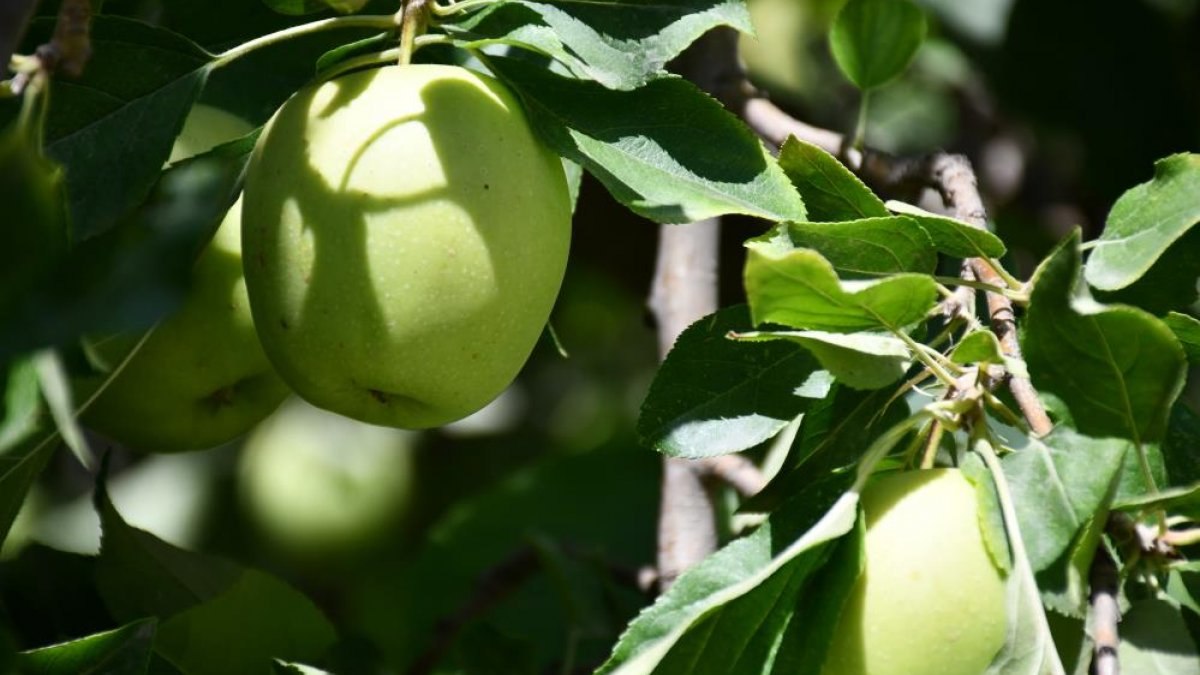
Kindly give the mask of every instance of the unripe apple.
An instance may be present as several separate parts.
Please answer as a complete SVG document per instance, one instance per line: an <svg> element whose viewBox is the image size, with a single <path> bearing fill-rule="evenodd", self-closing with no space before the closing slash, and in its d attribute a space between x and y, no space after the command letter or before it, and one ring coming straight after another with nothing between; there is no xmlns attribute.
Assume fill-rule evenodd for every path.
<svg viewBox="0 0 1200 675"><path fill-rule="evenodd" d="M274 374L259 344L250 313L241 263L240 215L241 199L231 208L194 266L191 288L180 309L160 323L131 360L88 409L82 419L88 425L139 451L170 452L212 447L240 436L269 414L287 395L286 385ZM198 104L186 121L171 158L182 159L252 131L251 125L223 111ZM116 367L142 338L142 334L122 334L95 339L91 344L93 354L108 368ZM86 401L108 375L100 375L76 381L76 404Z"/></svg>
<svg viewBox="0 0 1200 675"><path fill-rule="evenodd" d="M246 274L252 310L266 352L278 372L299 395L318 406L365 422L408 428L432 427L457 420L483 407L510 384L530 354L546 322L563 277L569 245L571 208L561 160L538 142L514 96L493 79L457 66L417 65L361 71L303 89L283 105L263 132L247 172L243 234Z"/></svg>
<svg viewBox="0 0 1200 675"><path fill-rule="evenodd" d="M988 554L980 529L977 503L973 487L958 470L940 469L887 474L867 485L861 501L866 520L865 568L846 601L822 671L823 675L980 675L987 667L1006 640L1005 579Z"/></svg>
<svg viewBox="0 0 1200 675"><path fill-rule="evenodd" d="M413 490L413 432L369 425L313 407L299 399L292 399L250 433L243 447L239 470L239 492L243 506L259 529L274 546L301 559L325 561L326 556L351 554L382 539L405 515Z"/></svg>

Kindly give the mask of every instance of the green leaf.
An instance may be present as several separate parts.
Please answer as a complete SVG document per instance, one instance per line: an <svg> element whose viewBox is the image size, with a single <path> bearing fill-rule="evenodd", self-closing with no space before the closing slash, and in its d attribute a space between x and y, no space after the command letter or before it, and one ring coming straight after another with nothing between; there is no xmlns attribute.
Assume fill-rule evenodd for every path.
<svg viewBox="0 0 1200 675"><path fill-rule="evenodd" d="M147 672L157 626L157 620L150 618L140 620L117 629L55 645L22 652L18 658L19 671L24 675L140 675Z"/></svg>
<svg viewBox="0 0 1200 675"><path fill-rule="evenodd" d="M6 539L13 524L30 489L37 477L45 467L53 454L55 435L41 440L37 436L33 436L16 446L0 453L0 544Z"/></svg>
<svg viewBox="0 0 1200 675"><path fill-rule="evenodd" d="M129 526L122 518L109 498L102 473L95 490L95 504L100 516L102 530L101 551L97 562L96 581L97 590L114 618L125 621L147 616L168 617L186 610L218 596L232 587L242 574L241 567L229 561L183 550L163 541L147 531Z"/></svg>
<svg viewBox="0 0 1200 675"><path fill-rule="evenodd" d="M1182 388L1186 365L1183 351L1173 334L1162 322L1142 310L1124 306L1103 306L1075 294L1079 273L1078 231L1057 247L1035 272L1022 344L1034 385L1058 396L1066 403L1080 432L1093 437L1125 437L1139 444L1155 442L1163 437L1170 407Z"/></svg>
<svg viewBox="0 0 1200 675"><path fill-rule="evenodd" d="M912 219L901 216L887 216L831 223L789 223L786 229L794 246L816 250L834 266L838 273L843 275L870 276L910 272L928 274L934 273L937 262L937 254L928 235Z"/></svg>
<svg viewBox="0 0 1200 675"><path fill-rule="evenodd" d="M844 75L862 90L869 90L884 84L898 75L908 66L924 39L927 29L925 16L917 6L906 0L849 0L836 17L830 32L830 45L834 58Z"/></svg>
<svg viewBox="0 0 1200 675"><path fill-rule="evenodd" d="M56 78L46 130L46 153L64 167L74 240L84 240L107 230L144 199L155 182L189 109L205 82L210 56L197 45L174 33L142 23L109 16L97 16L91 25L92 57L79 80ZM49 23L39 22L42 31L49 31Z"/></svg>
<svg viewBox="0 0 1200 675"><path fill-rule="evenodd" d="M804 610L801 615L789 622L781 638L771 673L798 675L819 675L837 627L838 619L853 587L865 565L865 520L860 518L854 530L838 540L829 560L807 585L802 596L792 609Z"/></svg>
<svg viewBox="0 0 1200 675"><path fill-rule="evenodd" d="M634 91L610 91L595 83L571 79L518 59L488 55L486 64L521 96L531 120L545 142L562 155L579 164L601 181L617 200L639 214L663 223L686 223L720 215L737 213L773 220L803 220L805 212L801 199L760 141L746 126L693 84L676 77L661 77Z"/></svg>
<svg viewBox="0 0 1200 675"><path fill-rule="evenodd" d="M1155 599L1136 603L1121 617L1121 638L1118 657L1123 672L1151 675L1177 675L1197 673L1200 659L1196 644L1189 633L1180 609L1165 600Z"/></svg>
<svg viewBox="0 0 1200 675"><path fill-rule="evenodd" d="M1189 362L1192 366L1200 366L1200 320L1188 315L1176 312L1170 312L1164 319L1164 323L1170 328L1183 347Z"/></svg>
<svg viewBox="0 0 1200 675"><path fill-rule="evenodd" d="M90 471L95 468L95 458L76 419L76 409L72 397L71 383L58 353L52 349L45 349L34 355L33 360L42 392L60 435L82 465Z"/></svg>
<svg viewBox="0 0 1200 675"><path fill-rule="evenodd" d="M771 616L770 611L785 587L815 573L833 550L829 543L849 532L855 526L858 499L855 492L845 492L845 476L816 485L813 492L799 495L785 508L771 515L755 533L728 545L681 575L672 587L630 624L607 662L597 670L598 675L649 675L666 659L702 655L714 664L727 665L740 651L728 648L729 643L744 644L754 637L758 621ZM713 628L720 623L722 642L706 649L707 641L698 640L694 631ZM777 589L774 593L756 590L764 587ZM747 672L761 672L749 663ZM670 655L676 648L684 650L681 655Z"/></svg>
<svg viewBox="0 0 1200 675"><path fill-rule="evenodd" d="M1012 493L1021 532L1032 569L1036 573L1048 568L1066 551L1082 526L1101 509L1119 476L1125 455L1131 450L1129 442L1122 439L1097 439L1084 436L1064 427L1060 427L1040 441L1032 439L1027 446L1003 458L1002 465Z"/></svg>
<svg viewBox="0 0 1200 675"><path fill-rule="evenodd" d="M107 233L76 246L53 270L47 281L7 306L0 306L0 360L45 345L68 343L88 332L111 333L148 327L178 305L188 287L194 261L233 202L241 173L256 137L250 135L192 159L175 164L161 176L147 202Z"/></svg>
<svg viewBox="0 0 1200 675"><path fill-rule="evenodd" d="M1172 409L1168 422L1168 430L1162 445L1164 467L1168 475L1170 485L1182 485L1200 482L1200 453L1195 450L1200 447L1200 416L1184 402L1179 401Z"/></svg>
<svg viewBox="0 0 1200 675"><path fill-rule="evenodd" d="M96 507L100 514L103 534L96 575L97 590L114 616L155 616L161 619L154 651L180 671L195 675L266 672L275 658L304 661L318 658L336 641L335 629L308 598L278 579L257 570L241 568L233 562L179 549L144 531L127 525L113 505L106 490L103 469L94 492Z"/></svg>
<svg viewBox="0 0 1200 675"><path fill-rule="evenodd" d="M774 436L806 408L814 396L796 391L819 374L819 365L807 351L789 343L749 344L728 339L729 332L750 328L748 307L738 304L697 321L680 335L658 372L642 407L637 427L643 443L665 454L692 458L718 455L748 449ZM821 388L814 397L819 398L826 392Z"/></svg>
<svg viewBox="0 0 1200 675"><path fill-rule="evenodd" d="M831 264L815 251L804 249L790 249L762 239L747 242L749 252L745 270L745 287L755 325L774 323L797 328L842 332L886 329L894 331L922 320L937 303L937 285L931 277L914 274L901 274L871 282L840 282Z"/></svg>
<svg viewBox="0 0 1200 675"><path fill-rule="evenodd" d="M979 257L984 258L998 258L1006 254L1006 248L1002 240L991 232L950 217L934 214L899 201L888 201L886 205L889 211L914 219L929 235L935 248L940 252L952 256L963 258Z"/></svg>
<svg viewBox="0 0 1200 675"><path fill-rule="evenodd" d="M4 390L2 416L0 420L0 456L32 435L38 428L42 400L40 394L38 372L31 358L22 358L9 363L3 373Z"/></svg>
<svg viewBox="0 0 1200 675"><path fill-rule="evenodd" d="M291 660L316 660L337 640L334 628L309 599L279 579L259 571L250 569L242 572L233 585L214 598L162 621L155 649L169 662L190 675L224 675L230 673L266 672L276 658Z"/></svg>
<svg viewBox="0 0 1200 675"><path fill-rule="evenodd" d="M14 129L0 133L0 201L3 205L5 226L0 229L0 307L23 294L34 284L43 281L48 271L66 254L69 238L62 170L42 157L33 144Z"/></svg>
<svg viewBox="0 0 1200 675"><path fill-rule="evenodd" d="M898 380L910 368L912 356L906 344L893 336L864 333L842 334L819 331L768 331L740 333L733 335L740 341L776 341L783 340L797 343L813 354L824 368L834 375L838 381L856 389L878 389Z"/></svg>
<svg viewBox="0 0 1200 675"><path fill-rule="evenodd" d="M367 0L262 0L265 5L278 13L291 16L301 16L313 14L333 9L339 13L348 14L358 11L367 4Z"/></svg>
<svg viewBox="0 0 1200 675"><path fill-rule="evenodd" d="M1021 555L1018 547L1011 543L1009 547L1012 559L1006 582L1006 605L1008 624L1005 642L986 671L986 675L1064 675L1064 670L1055 648L1034 575L1028 557ZM1002 508L996 495L996 508L1003 510L1003 521L1009 537L1023 536L1017 513ZM994 490L998 476L992 473L990 468L984 475L991 476Z"/></svg>
<svg viewBox="0 0 1200 675"><path fill-rule="evenodd" d="M996 335L991 331L984 329L968 333L955 347L950 356L951 360L955 363L964 364L989 364L1002 365L1011 373L1019 377L1028 377L1027 369L1023 361L1005 355Z"/></svg>
<svg viewBox="0 0 1200 675"><path fill-rule="evenodd" d="M809 219L816 222L835 222L889 216L889 212L882 201L856 176L835 157L817 146L792 136L788 138L780 150L779 161L780 166L804 199Z"/></svg>
<svg viewBox="0 0 1200 675"><path fill-rule="evenodd" d="M1200 518L1200 484L1194 484L1189 486L1172 488L1149 494L1132 495L1118 501L1113 505L1116 510L1138 513L1147 513L1153 510L1164 510L1176 515L1180 515L1195 519Z"/></svg>
<svg viewBox="0 0 1200 675"><path fill-rule="evenodd" d="M824 399L813 404L804 415L796 441L793 445L784 467L761 492L743 504L741 511L760 513L773 510L793 495L808 488L831 471L841 469L858 461L866 449L883 431L901 422L907 415L907 408L896 400L900 398L893 389L862 391L836 385Z"/></svg>
<svg viewBox="0 0 1200 675"><path fill-rule="evenodd" d="M352 58L383 51L392 47L397 43L397 36L385 32L335 47L321 55L315 66L317 80L325 76L330 69Z"/></svg>
<svg viewBox="0 0 1200 675"><path fill-rule="evenodd" d="M1044 606L1049 609L1048 618L1053 619L1056 614L1081 619L1087 616L1090 586L1090 570L1103 536L1109 513L1108 509L1101 509L1085 526L1066 553L1048 568L1038 573L1037 582ZM1060 654L1064 653L1062 644L1057 644Z"/></svg>
<svg viewBox="0 0 1200 675"><path fill-rule="evenodd" d="M505 0L493 4L478 13L441 24L463 48L475 49L491 44L508 44L535 50L556 59L579 79L595 81L607 88L628 90L643 86L661 72L667 63L704 33L717 26L728 26L746 33L754 33L745 3L740 0L659 0L649 1L607 0L540 2L528 0Z"/></svg>
<svg viewBox="0 0 1200 675"><path fill-rule="evenodd" d="M1166 251L1200 220L1200 199L1195 198L1200 191L1200 154L1176 154L1156 162L1154 178L1127 191L1113 206L1104 229L1089 258L1085 272L1087 282L1098 289L1115 290L1128 286L1145 274Z"/></svg>

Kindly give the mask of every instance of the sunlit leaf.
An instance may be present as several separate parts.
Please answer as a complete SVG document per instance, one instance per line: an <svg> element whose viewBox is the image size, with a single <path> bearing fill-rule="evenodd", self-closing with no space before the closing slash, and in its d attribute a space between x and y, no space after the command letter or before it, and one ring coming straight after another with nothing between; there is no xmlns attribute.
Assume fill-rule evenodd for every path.
<svg viewBox="0 0 1200 675"><path fill-rule="evenodd" d="M803 220L805 212L800 197L759 140L744 124L687 80L665 76L633 91L611 91L596 83L571 79L516 58L486 57L486 64L520 95L539 134L551 147L598 178L615 198L637 213L663 223L687 223L719 215L737 213L773 220Z"/></svg>
<svg viewBox="0 0 1200 675"><path fill-rule="evenodd" d="M847 386L860 389L876 389L895 382L908 370L913 357L907 345L899 339L891 336L866 333L843 334L820 331L761 331L735 334L738 340L757 342L782 340L797 343L815 356L822 366Z"/></svg>
<svg viewBox="0 0 1200 675"><path fill-rule="evenodd" d="M1200 154L1176 154L1155 163L1155 175L1153 179L1128 190L1113 206L1104 229L1087 262L1085 273L1087 282L1099 289L1114 290L1127 287L1148 271L1161 256L1194 225L1200 221L1200 199L1195 198L1200 191Z"/></svg>
<svg viewBox="0 0 1200 675"><path fill-rule="evenodd" d="M991 232L950 217L935 214L899 201L888 201L886 204L889 211L912 218L928 233L936 249L941 253L962 258L978 257L987 258L998 258L1006 253L1006 248L1001 239Z"/></svg>
<svg viewBox="0 0 1200 675"><path fill-rule="evenodd" d="M22 652L18 658L19 672L25 675L142 675L147 672L157 627L157 620L150 618L140 620L120 628L63 643Z"/></svg>
<svg viewBox="0 0 1200 675"><path fill-rule="evenodd" d="M738 0L658 0L650 1L606 0L541 2L530 0L501 0L476 14L448 20L443 25L462 47L476 48L491 44L505 44L534 49L558 60L580 79L593 80L610 89L633 89L644 85L699 36L716 26L728 26L747 33L753 32L745 2Z"/></svg>
<svg viewBox="0 0 1200 675"><path fill-rule="evenodd" d="M834 480L825 482L815 493L801 495L788 507L776 512L753 534L733 542L684 573L669 590L630 624L607 662L596 672L602 675L648 675L667 659L682 659L693 664L702 655L713 665L727 666L737 662L738 652L714 643L696 639L696 632L721 622L722 635L740 634L739 644L752 640L759 621L768 617L785 588L815 573L831 553L830 542L849 532L855 524L858 499L854 492L843 493L846 481ZM762 672L761 661L745 664L748 672ZM671 655L676 648L684 650L683 654ZM758 591L765 586L775 592ZM772 632L781 628L776 621Z"/></svg>
<svg viewBox="0 0 1200 675"><path fill-rule="evenodd" d="M1022 344L1034 385L1061 398L1069 408L1079 431L1089 436L1127 438L1138 444L1156 442L1164 435L1168 413L1183 384L1186 363L1184 353L1173 333L1159 320L1142 310L1125 306L1103 306L1076 294L1080 263L1078 231L1056 248L1035 273Z"/></svg>
<svg viewBox="0 0 1200 675"><path fill-rule="evenodd" d="M870 276L910 272L932 274L937 264L937 254L928 235L914 220L900 215L859 219L833 223L788 223L787 233L795 246L817 250L841 275Z"/></svg>
<svg viewBox="0 0 1200 675"><path fill-rule="evenodd" d="M763 240L752 240L746 244L749 252L745 270L745 287L755 325L774 323L796 328L841 332L888 329L895 330L922 320L937 302L937 285L931 277L914 274L899 274L872 282L841 282L829 262L818 253L807 249L793 249Z"/></svg>
<svg viewBox="0 0 1200 675"><path fill-rule="evenodd" d="M821 148L793 136L788 138L779 151L779 164L804 199L809 219L815 222L834 222L867 218L884 217L890 215L884 204L865 184L837 159Z"/></svg>

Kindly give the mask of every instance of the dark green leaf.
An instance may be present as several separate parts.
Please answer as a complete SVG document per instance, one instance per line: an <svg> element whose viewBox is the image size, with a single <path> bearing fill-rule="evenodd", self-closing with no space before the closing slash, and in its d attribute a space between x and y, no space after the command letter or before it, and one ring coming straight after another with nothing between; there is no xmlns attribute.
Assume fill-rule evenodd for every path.
<svg viewBox="0 0 1200 675"><path fill-rule="evenodd" d="M1154 486L1160 488L1167 483L1165 460L1160 443L1147 443L1126 454L1114 501L1123 502L1156 491L1151 489L1151 479ZM1141 462L1144 457L1145 463Z"/></svg>
<svg viewBox="0 0 1200 675"><path fill-rule="evenodd" d="M169 662L190 675L218 675L267 672L275 658L304 661L319 659L336 640L335 629L309 599L279 579L256 570L243 570L234 583L215 597L164 620L161 624L155 650Z"/></svg>
<svg viewBox="0 0 1200 675"><path fill-rule="evenodd" d="M1164 319L1164 323L1170 328L1183 347L1191 366L1200 366L1200 321L1194 317L1176 312L1170 312Z"/></svg>
<svg viewBox="0 0 1200 675"><path fill-rule="evenodd" d="M1040 441L1033 440L1025 447L1003 458L1002 465L1008 480L1030 564L1035 573L1045 570L1064 553L1082 526L1100 511L1119 476L1125 455L1131 451L1129 442L1122 439L1096 439L1083 436L1067 428L1060 427Z"/></svg>
<svg viewBox="0 0 1200 675"><path fill-rule="evenodd" d="M799 615L789 622L781 638L771 673L782 675L819 675L829 647L838 626L838 619L849 595L865 565L864 539L865 535L865 520L859 519L856 528L839 540L829 560L807 585L802 595L791 609L797 610Z"/></svg>
<svg viewBox="0 0 1200 675"><path fill-rule="evenodd" d="M830 262L840 275L869 276L909 272L929 274L933 273L937 263L937 254L928 235L912 219L902 216L889 216L830 223L788 223L787 231L794 245L798 247L814 249Z"/></svg>
<svg viewBox="0 0 1200 675"><path fill-rule="evenodd" d="M906 0L849 0L836 17L830 33L830 44L834 58L842 72L860 89L869 90L884 84L901 73L912 60L924 39L927 29L925 16L917 6Z"/></svg>
<svg viewBox="0 0 1200 675"><path fill-rule="evenodd" d="M137 621L117 629L55 645L22 652L18 658L19 672L25 675L141 675L147 672L158 621L151 618Z"/></svg>
<svg viewBox="0 0 1200 675"><path fill-rule="evenodd" d="M1200 482L1200 454L1197 450L1200 446L1200 415L1181 400L1172 409L1168 422L1168 430L1162 445L1163 458L1170 485L1183 485Z"/></svg>
<svg viewBox="0 0 1200 675"><path fill-rule="evenodd" d="M1081 619L1086 617L1089 603L1090 571L1097 549L1101 543L1109 513L1107 509L1102 509L1085 526L1064 555L1048 568L1037 574L1037 581L1043 603L1051 611L1047 613L1053 631L1055 614ZM1060 655L1065 653L1055 634Z"/></svg>
<svg viewBox="0 0 1200 675"><path fill-rule="evenodd" d="M1141 494L1116 501L1114 505L1115 509L1137 513L1147 513L1154 510L1165 510L1175 515L1180 515L1195 519L1200 518L1200 483L1185 487L1177 487L1150 494Z"/></svg>
<svg viewBox="0 0 1200 675"><path fill-rule="evenodd" d="M66 343L87 332L109 333L147 327L175 307L188 287L192 264L234 200L236 187L255 138L250 136L185 162L174 163L163 175L147 202L115 228L78 246L54 270L45 283L7 307L0 308L0 359L44 345Z"/></svg>
<svg viewBox="0 0 1200 675"><path fill-rule="evenodd" d="M858 499L854 492L843 492L848 481L845 476L815 485L812 492L799 494L789 505L773 514L755 533L731 543L686 572L658 600L631 623L598 674L627 675L650 673L661 663L680 663L677 659L716 667L704 672L728 672L719 669L736 663L741 650L728 648L729 643L745 644L753 639L760 620L773 619L767 638L784 629L788 618L770 612L777 602L786 602L790 597L780 594L817 572L833 550L829 543L850 531L855 526ZM744 664L742 672L761 672L765 657L760 653L752 655L759 661ZM719 625L722 641L707 641L701 632Z"/></svg>
<svg viewBox="0 0 1200 675"><path fill-rule="evenodd" d="M1078 231L1054 250L1036 271L1022 342L1034 385L1060 397L1069 408L1079 431L1093 437L1125 437L1139 444L1155 442L1163 437L1170 407L1182 388L1186 363L1182 349L1172 333L1161 321L1139 309L1122 306L1102 306L1074 294L1079 275Z"/></svg>
<svg viewBox="0 0 1200 675"><path fill-rule="evenodd" d="M781 148L778 161L781 167L803 198L811 220L817 222L832 222L890 216L889 212L882 201L856 176L836 158L819 147L794 137L789 137Z"/></svg>
<svg viewBox="0 0 1200 675"><path fill-rule="evenodd" d="M819 365L805 349L787 343L749 344L728 339L730 331L747 329L750 324L748 309L743 305L723 309L695 323L680 336L659 371L643 404L638 423L638 432L644 444L669 455L688 457L704 457L746 450L772 437L805 409L813 397L802 395L797 391L809 380L818 376ZM817 399L825 394L819 390Z"/></svg>
<svg viewBox="0 0 1200 675"><path fill-rule="evenodd" d="M188 112L205 81L210 55L180 35L139 22L104 16L94 19L90 33L94 52L80 80L56 79L46 131L46 153L64 167L74 239L81 240L103 233L144 199L153 185Z"/></svg>
<svg viewBox="0 0 1200 675"><path fill-rule="evenodd" d="M888 201L887 206L890 211L907 216L915 220L929 235L935 248L941 253L962 258L980 257L985 258L999 258L1005 254L1006 248L1003 242L993 233L956 219L931 213L899 201Z"/></svg>
<svg viewBox="0 0 1200 675"><path fill-rule="evenodd" d="M1200 154L1177 154L1155 162L1155 178L1129 190L1114 204L1105 227L1088 260L1085 272L1087 282L1098 289L1117 290L1130 285L1148 271L1161 256L1194 225L1200 220Z"/></svg>
<svg viewBox="0 0 1200 675"><path fill-rule="evenodd" d="M797 343L815 356L823 368L827 370L840 382L857 389L878 389L898 380L910 368L912 356L906 344L899 339L891 336L867 333L842 334L819 331L766 331L760 332L739 333L734 336L741 341L776 341L783 340Z"/></svg>
<svg viewBox="0 0 1200 675"><path fill-rule="evenodd" d="M937 285L931 277L914 274L899 274L875 282L840 282L830 263L814 250L792 249L765 240L754 240L746 244L749 253L745 269L745 286L755 324L772 323L799 328L840 332L887 329L894 331L922 320L937 302Z"/></svg>
<svg viewBox="0 0 1200 675"><path fill-rule="evenodd" d="M467 630L459 641L458 651L465 672L482 675L534 675L538 673L537 662L533 647L529 642L508 636L488 624L478 624Z"/></svg>
<svg viewBox="0 0 1200 675"><path fill-rule="evenodd" d="M896 403L896 391L889 389L862 391L836 385L823 400L814 403L804 415L798 435L783 470L760 492L742 506L743 512L770 512L786 500L824 478L830 471L844 468L858 461L864 451L882 432L903 420L908 415L905 406Z"/></svg>
<svg viewBox="0 0 1200 675"><path fill-rule="evenodd" d="M1121 639L1118 657L1123 672L1151 675L1173 675L1196 674L1200 658L1196 644L1190 635L1179 608L1164 600L1154 599L1134 604L1121 618Z"/></svg>
<svg viewBox="0 0 1200 675"><path fill-rule="evenodd" d="M657 79L634 91L610 91L596 83L570 79L518 59L489 56L485 62L520 95L535 127L543 139L560 154L582 166L600 180L619 201L641 215L664 223L684 223L735 212L773 220L803 220L805 211L799 195L753 133L714 100L685 80L671 76Z"/></svg>
<svg viewBox="0 0 1200 675"><path fill-rule="evenodd" d="M336 640L334 629L308 598L280 580L257 570L245 569L229 561L179 549L144 531L127 525L108 498L103 470L95 491L96 507L100 514L103 534L95 581L101 595L114 616L155 616L161 619L154 651L179 670L194 675L266 672L275 658L306 661L320 657Z"/></svg>
<svg viewBox="0 0 1200 675"><path fill-rule="evenodd" d="M738 0L610 0L539 2L528 0L503 0L477 13L443 25L462 47L476 48L491 44L510 44L532 49L555 58L580 79L593 80L610 89L633 89L644 85L662 71L666 64L703 33L718 26L728 26L747 33L753 32L745 2Z"/></svg>
<svg viewBox="0 0 1200 675"><path fill-rule="evenodd" d="M65 255L68 247L68 230L62 172L60 168L41 157L31 143L14 129L0 133L0 201L4 210L4 227L0 229L0 307L25 293L36 283L43 280L48 271Z"/></svg>
<svg viewBox="0 0 1200 675"><path fill-rule="evenodd" d="M126 621L146 616L169 617L218 596L232 588L242 574L241 568L229 561L183 550L165 542L148 532L128 525L116 510L107 493L102 472L101 479L97 481L95 500L102 527L101 550L97 565L96 584L101 596L115 618Z"/></svg>
<svg viewBox="0 0 1200 675"><path fill-rule="evenodd" d="M367 4L367 0L262 0L266 6L279 13L292 16L303 16L326 11L331 9L344 14L348 14L358 11Z"/></svg>

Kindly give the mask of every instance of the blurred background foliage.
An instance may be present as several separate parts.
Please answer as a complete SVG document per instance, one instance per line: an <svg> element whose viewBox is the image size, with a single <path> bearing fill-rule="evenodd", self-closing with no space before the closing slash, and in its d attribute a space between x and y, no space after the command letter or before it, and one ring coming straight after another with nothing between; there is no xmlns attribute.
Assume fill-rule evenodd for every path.
<svg viewBox="0 0 1200 675"><path fill-rule="evenodd" d="M173 456L138 456L96 438L96 447L111 450L111 493L124 518L180 546L215 553L276 573L306 592L342 631L335 671L353 673L401 672L413 665L441 663L439 672L482 672L491 650L520 651L528 657L505 672L557 672L565 660L582 672L602 660L624 624L649 599L636 585L638 568L653 561L659 458L639 445L632 428L656 362L654 331L643 305L654 262L657 228L617 206L597 184L586 178L577 209L570 269L552 321L567 358L545 337L514 387L484 412L442 430L404 434L312 420L313 413L293 403L244 441L207 451ZM1077 224L1095 236L1112 202L1126 189L1150 178L1154 159L1200 147L1200 17L1196 0L922 0L931 17L931 34L910 70L872 98L867 143L905 155L943 149L966 153L974 161L997 228L1012 251L1016 270L1026 276L1049 247ZM91 581L100 528L91 506L92 477L67 452L58 452L26 504L0 561L0 625L18 648L42 645L114 627ZM759 37L743 39L742 52L754 83L802 120L848 132L853 125L858 95L834 68L825 37L839 0L750 0ZM311 77L316 59L329 48L370 33L349 31L308 37L260 52L212 75L201 99L261 125L291 91ZM214 51L306 19L282 16L251 0L108 0L102 10L161 24ZM749 219L730 219L722 237L722 305L740 301L741 242L763 228ZM391 13L393 1L371 1L363 12ZM42 2L39 14L54 15L56 2Z"/></svg>

